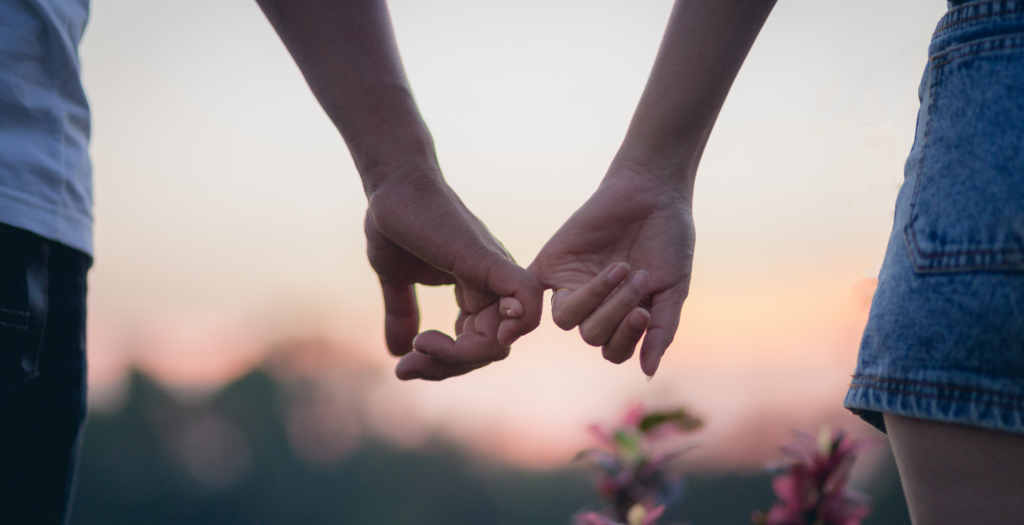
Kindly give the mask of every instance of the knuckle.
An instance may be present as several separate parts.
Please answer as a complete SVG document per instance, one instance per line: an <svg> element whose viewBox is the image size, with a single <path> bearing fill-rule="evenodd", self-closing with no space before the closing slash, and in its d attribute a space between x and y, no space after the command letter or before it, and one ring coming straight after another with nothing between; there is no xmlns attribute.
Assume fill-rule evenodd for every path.
<svg viewBox="0 0 1024 525"><path fill-rule="evenodd" d="M594 304L600 304L612 291L614 287L607 283L607 279L605 282L600 284L601 285L586 290L584 298L586 302Z"/></svg>
<svg viewBox="0 0 1024 525"><path fill-rule="evenodd" d="M626 361L630 357L629 353L623 351L619 348L607 345L602 348L602 355L606 360L615 364L620 364Z"/></svg>
<svg viewBox="0 0 1024 525"><path fill-rule="evenodd" d="M639 303L641 299L647 296L647 288L642 289L638 288L635 284L631 283L625 290L624 294L626 297L623 302L627 301L631 303Z"/></svg>
<svg viewBox="0 0 1024 525"><path fill-rule="evenodd" d="M567 331L573 329L576 325L570 317L564 312L553 312L552 317L555 324L560 328Z"/></svg>
<svg viewBox="0 0 1024 525"><path fill-rule="evenodd" d="M497 349L494 354L492 361L501 361L505 359L509 356L511 352L511 348L502 346Z"/></svg>
<svg viewBox="0 0 1024 525"><path fill-rule="evenodd" d="M607 338L602 336L602 334L597 330L588 326L580 326L580 334L582 338L588 345L597 347L603 345L607 342Z"/></svg>
<svg viewBox="0 0 1024 525"><path fill-rule="evenodd" d="M640 327L634 326L628 319L624 327L621 329L624 329L624 334L625 338L635 344L637 342L638 342L645 332L646 332L647 326Z"/></svg>

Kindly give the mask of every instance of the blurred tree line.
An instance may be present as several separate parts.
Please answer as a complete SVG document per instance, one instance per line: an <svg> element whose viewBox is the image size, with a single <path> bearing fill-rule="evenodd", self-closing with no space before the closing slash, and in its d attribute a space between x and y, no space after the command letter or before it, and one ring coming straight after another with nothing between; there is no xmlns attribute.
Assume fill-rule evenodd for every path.
<svg viewBox="0 0 1024 525"><path fill-rule="evenodd" d="M454 445L436 440L414 450L401 449L369 436L359 439L347 453L329 462L310 461L295 452L287 430L288 392L282 382L258 368L207 399L183 402L140 373L131 376L125 405L113 413L93 413L86 427L71 521L72 525L242 525L280 524L467 525L567 525L572 514L596 501L589 474L571 466L555 471L531 471L483 461L463 453ZM768 507L774 501L767 473L706 475L690 478L683 502L667 514L667 520L701 525L749 523L751 510ZM876 501L875 514L865 522L869 525L910 524L894 467L889 467L866 489Z"/></svg>

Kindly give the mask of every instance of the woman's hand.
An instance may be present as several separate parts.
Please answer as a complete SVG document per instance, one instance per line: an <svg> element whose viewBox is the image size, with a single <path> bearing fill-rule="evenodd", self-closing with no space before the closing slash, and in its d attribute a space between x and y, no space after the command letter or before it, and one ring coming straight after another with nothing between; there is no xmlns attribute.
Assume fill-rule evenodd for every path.
<svg viewBox="0 0 1024 525"><path fill-rule="evenodd" d="M648 376L654 374L677 329L682 305L688 294L694 245L692 191L701 156L731 84L776 0L677 0L646 86L615 160L598 190L554 235L529 268L549 287L556 289L552 305L554 321L565 330L578 325L585 342L603 346L604 357L617 363L630 358L643 331L647 330L641 350L641 367ZM623 269L635 272L624 282Z"/></svg>
<svg viewBox="0 0 1024 525"><path fill-rule="evenodd" d="M556 324L566 330L579 326L581 336L589 344L602 347L604 358L620 364L631 357L640 338L647 331L641 350L641 367L646 375L654 375L662 356L674 337L689 287L695 238L689 193L638 170L613 165L593 196L569 218L547 243L528 269L548 287L557 290L552 298L552 314Z"/></svg>

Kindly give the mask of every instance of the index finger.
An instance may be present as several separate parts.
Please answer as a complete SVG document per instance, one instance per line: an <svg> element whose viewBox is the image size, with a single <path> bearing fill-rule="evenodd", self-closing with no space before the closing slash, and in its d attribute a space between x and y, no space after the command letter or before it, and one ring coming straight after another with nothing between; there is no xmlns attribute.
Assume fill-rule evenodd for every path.
<svg viewBox="0 0 1024 525"><path fill-rule="evenodd" d="M454 340L447 336L435 331L429 331L419 335L414 342L416 351L429 356L438 361L461 367L469 366L478 367L506 358L509 354L510 348L501 344L496 337L502 318L496 302L478 314L467 317L461 334Z"/></svg>
<svg viewBox="0 0 1024 525"><path fill-rule="evenodd" d="M398 378L404 381L416 379L431 381L439 381L453 377L466 374L476 369L476 367L462 366L446 363L416 351L414 351L402 357L395 368L395 373Z"/></svg>
<svg viewBox="0 0 1024 525"><path fill-rule="evenodd" d="M381 286L385 312L385 339L389 352L396 356L403 356L413 350L413 341L418 332L420 320L415 288L415 284L395 284L382 282Z"/></svg>

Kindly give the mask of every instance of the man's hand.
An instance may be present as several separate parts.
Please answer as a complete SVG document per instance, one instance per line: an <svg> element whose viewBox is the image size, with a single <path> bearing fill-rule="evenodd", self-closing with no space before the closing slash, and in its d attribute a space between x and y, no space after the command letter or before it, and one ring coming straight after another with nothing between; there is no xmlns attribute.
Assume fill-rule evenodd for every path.
<svg viewBox="0 0 1024 525"><path fill-rule="evenodd" d="M507 356L512 341L539 325L543 289L537 279L517 264L446 184L439 170L432 137L418 110L400 60L385 0L256 0L299 66L314 95L346 141L370 203L365 223L370 263L380 278L386 311L385 332L389 350L402 358L395 373L402 379L442 379L461 374ZM456 323L457 340L435 331L418 334L419 316L414 284L454 284L461 312ZM499 315L499 296L505 306Z"/></svg>
<svg viewBox="0 0 1024 525"><path fill-rule="evenodd" d="M580 334L589 345L602 346L604 357L616 364L629 359L646 329L646 335L641 350L641 366L645 374L653 376L678 327L682 305L688 294L695 237L689 196L647 174L634 170L613 166L595 193L549 240L529 268L547 287L557 290L552 298L552 314L556 324L566 330L579 326Z"/></svg>
<svg viewBox="0 0 1024 525"><path fill-rule="evenodd" d="M507 357L512 341L539 326L542 306L542 286L536 278L515 263L501 245L444 182L439 172L406 173L390 178L391 183L380 188L370 198L370 206L365 219L368 259L380 278L385 309L385 336L388 348L395 356L404 356L395 370L399 378L437 380L460 375ZM460 312L455 324L456 339L434 330L419 334L419 313L415 292L415 283L430 285L454 284ZM499 295L504 297L499 313Z"/></svg>

